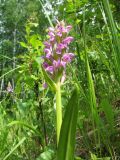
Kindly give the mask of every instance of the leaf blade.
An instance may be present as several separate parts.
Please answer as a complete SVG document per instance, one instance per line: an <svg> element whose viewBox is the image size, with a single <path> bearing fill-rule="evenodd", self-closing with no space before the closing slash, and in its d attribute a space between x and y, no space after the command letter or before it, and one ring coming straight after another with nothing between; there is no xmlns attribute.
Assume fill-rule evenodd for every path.
<svg viewBox="0 0 120 160"><path fill-rule="evenodd" d="M73 160L74 158L74 154L75 140L76 126L77 122L78 108L78 100L77 102L78 94L78 90L76 87L75 90L74 90L70 99L67 106L63 121L61 129L60 138L58 146L57 155L57 160Z"/></svg>

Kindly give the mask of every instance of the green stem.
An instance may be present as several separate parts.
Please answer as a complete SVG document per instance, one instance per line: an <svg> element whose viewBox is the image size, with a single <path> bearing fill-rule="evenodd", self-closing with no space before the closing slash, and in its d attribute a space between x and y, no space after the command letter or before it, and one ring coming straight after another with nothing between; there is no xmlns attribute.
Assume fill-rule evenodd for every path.
<svg viewBox="0 0 120 160"><path fill-rule="evenodd" d="M57 130L57 146L59 141L60 132L62 121L62 113L61 100L61 93L60 86L60 82L57 82L56 87L57 87L56 94L56 121L57 125L56 123L57 127L56 126Z"/></svg>

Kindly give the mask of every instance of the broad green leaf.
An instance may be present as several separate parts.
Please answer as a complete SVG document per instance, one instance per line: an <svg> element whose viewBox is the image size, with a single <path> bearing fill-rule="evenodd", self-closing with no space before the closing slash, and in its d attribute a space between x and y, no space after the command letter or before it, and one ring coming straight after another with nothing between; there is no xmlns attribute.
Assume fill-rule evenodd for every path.
<svg viewBox="0 0 120 160"><path fill-rule="evenodd" d="M74 158L74 154L75 140L76 126L77 122L78 110L78 91L77 86L76 88L73 92L71 97L68 103L64 117L62 124L60 136L58 147L57 154L57 160L73 160Z"/></svg>
<svg viewBox="0 0 120 160"><path fill-rule="evenodd" d="M50 149L49 149L44 152L40 154L40 156L35 160L53 160L54 155L54 151Z"/></svg>
<svg viewBox="0 0 120 160"><path fill-rule="evenodd" d="M43 45L41 41L39 40L39 36L37 35L32 35L30 38L30 42L34 48L38 48L38 47Z"/></svg>

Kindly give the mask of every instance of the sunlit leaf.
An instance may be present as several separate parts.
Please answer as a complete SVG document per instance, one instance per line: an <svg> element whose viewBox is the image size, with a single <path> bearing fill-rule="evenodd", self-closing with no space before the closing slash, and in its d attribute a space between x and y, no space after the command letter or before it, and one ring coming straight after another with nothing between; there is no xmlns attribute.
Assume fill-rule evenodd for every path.
<svg viewBox="0 0 120 160"><path fill-rule="evenodd" d="M57 154L57 160L73 160L74 158L74 154L75 140L76 126L77 122L78 108L78 89L76 88L73 92L71 97L68 103L64 117L62 124L60 136L58 147Z"/></svg>

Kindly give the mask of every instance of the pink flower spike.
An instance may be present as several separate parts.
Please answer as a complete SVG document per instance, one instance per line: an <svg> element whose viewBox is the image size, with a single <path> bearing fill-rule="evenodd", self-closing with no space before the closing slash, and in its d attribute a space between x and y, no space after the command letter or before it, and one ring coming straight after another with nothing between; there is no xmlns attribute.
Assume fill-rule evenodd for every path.
<svg viewBox="0 0 120 160"><path fill-rule="evenodd" d="M64 21L57 21L57 25L54 27L49 27L48 30L48 40L45 42L44 43L45 46L44 51L44 56L42 57L43 61L42 65L45 70L53 80L57 81L58 80L57 77L60 78L62 84L64 82L66 75L65 76L66 68L67 64L71 62L75 55L73 53L69 53L69 45L73 40L74 38L72 36L68 36L68 34L73 26L69 25L67 26Z"/></svg>

